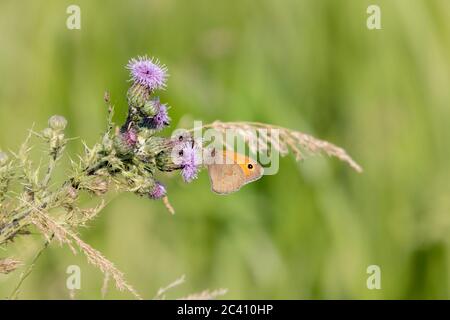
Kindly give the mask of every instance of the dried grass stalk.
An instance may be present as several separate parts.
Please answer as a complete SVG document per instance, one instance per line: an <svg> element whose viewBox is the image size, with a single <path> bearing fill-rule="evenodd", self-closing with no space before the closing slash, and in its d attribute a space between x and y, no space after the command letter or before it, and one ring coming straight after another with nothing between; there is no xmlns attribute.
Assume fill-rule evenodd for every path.
<svg viewBox="0 0 450 320"><path fill-rule="evenodd" d="M110 278L110 274L108 273L107 272L104 276L103 283L101 290L102 299L105 299L108 291L108 287Z"/></svg>
<svg viewBox="0 0 450 320"><path fill-rule="evenodd" d="M161 300L165 299L165 295L167 291L184 283L185 281L185 275L182 275L182 276L171 283L165 287L163 287L159 289L157 294L154 298L153 300Z"/></svg>
<svg viewBox="0 0 450 320"><path fill-rule="evenodd" d="M128 291L133 294L136 298L141 299L141 297L131 285L127 283L122 272L116 268L112 262L107 259L98 251L80 239L76 234L55 221L51 217L41 210L37 210L32 214L31 219L32 223L45 235L48 241L53 237L62 244L66 244L75 255L77 252L75 245L82 251L87 258L88 262L100 269L103 274L110 276L114 279L117 288L121 291Z"/></svg>
<svg viewBox="0 0 450 320"><path fill-rule="evenodd" d="M212 300L217 298L218 297L225 295L228 291L227 289L219 289L211 291L209 290L205 290L199 293L195 293L179 299L177 300Z"/></svg>
<svg viewBox="0 0 450 320"><path fill-rule="evenodd" d="M177 300L212 300L217 298L217 297L225 295L229 291L226 289L217 289L212 291L208 290L205 290L199 293L194 293L189 295L182 298L178 298ZM165 287L159 289L157 294L154 298L154 300L165 300L165 294L170 290L174 288L179 286L185 282L185 275L183 275L176 280Z"/></svg>
<svg viewBox="0 0 450 320"><path fill-rule="evenodd" d="M360 173L364 170L355 162L347 153L344 149L326 141L318 139L310 135L282 127L273 125L255 122L226 122L216 121L212 123L202 126L202 128L211 128L224 134L227 132L232 131L241 137L254 153L257 145L259 151L266 151L271 147L277 151L283 156L287 155L291 151L295 156L297 161L305 158L309 155L314 155L325 154L329 156L335 157L348 164L351 168Z"/></svg>

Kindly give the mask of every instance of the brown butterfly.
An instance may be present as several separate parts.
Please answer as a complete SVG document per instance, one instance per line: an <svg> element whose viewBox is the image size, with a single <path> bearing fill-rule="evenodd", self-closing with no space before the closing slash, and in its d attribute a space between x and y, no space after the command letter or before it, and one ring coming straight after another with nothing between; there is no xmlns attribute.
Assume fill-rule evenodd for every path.
<svg viewBox="0 0 450 320"><path fill-rule="evenodd" d="M257 180L261 178L264 172L263 167L254 160L248 157L229 150L221 151L222 159L224 160L219 163L212 162L214 163L207 165L208 173L210 178L212 191L219 194L229 194L238 191L243 186L249 183ZM221 156L215 154L216 150L212 150L212 154L214 157Z"/></svg>

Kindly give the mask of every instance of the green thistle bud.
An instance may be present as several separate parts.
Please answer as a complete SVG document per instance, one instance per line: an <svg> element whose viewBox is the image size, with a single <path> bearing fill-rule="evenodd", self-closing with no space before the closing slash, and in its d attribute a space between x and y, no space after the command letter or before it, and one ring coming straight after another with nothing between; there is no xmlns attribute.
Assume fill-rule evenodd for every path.
<svg viewBox="0 0 450 320"><path fill-rule="evenodd" d="M173 143L169 139L161 137L151 137L151 138L147 140L145 145L143 149L145 154L147 157L151 157L153 158L160 153L164 151L170 151L171 149L170 145Z"/></svg>
<svg viewBox="0 0 450 320"><path fill-rule="evenodd" d="M159 109L158 105L158 101L151 100L146 102L145 103L142 109L143 113L148 117L152 117L156 115Z"/></svg>
<svg viewBox="0 0 450 320"><path fill-rule="evenodd" d="M148 194L154 187L154 182L153 178L147 177L135 176L132 180L133 185L136 190L135 192L137 195L144 196Z"/></svg>
<svg viewBox="0 0 450 320"><path fill-rule="evenodd" d="M63 116L55 115L48 120L48 124L50 128L56 131L61 131L65 129L67 125L67 121Z"/></svg>
<svg viewBox="0 0 450 320"><path fill-rule="evenodd" d="M180 161L177 161L182 154L174 156L174 152L182 152L182 150L179 146L176 141L169 139L165 139L162 150L156 155L156 164L158 169L162 171L168 171L168 172L180 169L183 167Z"/></svg>
<svg viewBox="0 0 450 320"><path fill-rule="evenodd" d="M155 134L156 130L152 129L145 128L141 128L138 134L139 138L142 138L143 140L147 140L153 136Z"/></svg>
<svg viewBox="0 0 450 320"><path fill-rule="evenodd" d="M144 107L146 103L150 100L150 96L151 92L150 91L147 87L143 85L138 83L134 83L129 89L127 93L127 96L129 105L139 109Z"/></svg>
<svg viewBox="0 0 450 320"><path fill-rule="evenodd" d="M8 162L9 160L9 156L4 152L0 152L0 167L1 167L5 166Z"/></svg>
<svg viewBox="0 0 450 320"><path fill-rule="evenodd" d="M49 140L53 137L53 132L54 132L51 128L47 128L42 131L43 138L44 137Z"/></svg>
<svg viewBox="0 0 450 320"><path fill-rule="evenodd" d="M127 155L132 153L133 149L133 147L129 144L127 142L125 138L121 135L118 135L114 137L113 144L114 148L119 155Z"/></svg>
<svg viewBox="0 0 450 320"><path fill-rule="evenodd" d="M181 169L183 165L176 163L174 163L173 158L171 152L162 152L156 156L156 163L157 167L160 171L164 171L168 172Z"/></svg>

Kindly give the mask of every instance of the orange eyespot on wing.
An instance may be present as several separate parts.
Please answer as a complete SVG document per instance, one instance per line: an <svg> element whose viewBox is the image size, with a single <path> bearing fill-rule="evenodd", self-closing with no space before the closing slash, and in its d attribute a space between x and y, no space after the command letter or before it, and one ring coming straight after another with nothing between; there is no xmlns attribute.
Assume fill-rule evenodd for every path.
<svg viewBox="0 0 450 320"><path fill-rule="evenodd" d="M257 180L258 179L262 176L264 171L261 165L260 165L255 161L248 159L252 161L243 164L239 164L240 167L246 178L246 183Z"/></svg>
<svg viewBox="0 0 450 320"><path fill-rule="evenodd" d="M257 164L255 164L251 162L246 162L248 163L240 163L238 164L243 172L245 176L250 176L254 172L257 170Z"/></svg>
<svg viewBox="0 0 450 320"><path fill-rule="evenodd" d="M249 157L236 153L234 153L233 156L235 163L239 165L246 178L246 183L257 180L258 179L263 175L263 169L261 165L256 161Z"/></svg>

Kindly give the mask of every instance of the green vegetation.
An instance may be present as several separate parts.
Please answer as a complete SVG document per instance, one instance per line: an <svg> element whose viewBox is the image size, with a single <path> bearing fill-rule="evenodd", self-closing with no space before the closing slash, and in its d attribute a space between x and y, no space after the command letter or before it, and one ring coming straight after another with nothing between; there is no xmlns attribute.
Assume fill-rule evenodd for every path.
<svg viewBox="0 0 450 320"><path fill-rule="evenodd" d="M192 120L259 121L299 130L342 146L365 170L361 176L336 159L310 158L299 164L289 157L281 159L279 173L246 186L234 195L219 196L211 192L206 171L190 184L183 183L179 174L161 176L177 214L170 215L162 203L128 194L113 197L99 217L82 230L81 238L108 257L125 274L127 281L145 298L151 298L163 287L185 274L186 283L167 292L168 299L207 289L228 288L227 298L327 299L332 298L450 298L450 199L449 195L450 43L449 5L447 0L307 1L294 0L190 1L76 1L81 8L82 30L66 29L66 8L74 2L57 0L44 2L3 0L0 4L0 75L0 149L15 151L26 136L26 131L34 122L37 129L43 129L50 115L61 114L68 120L67 136L82 137L89 146L98 141L105 124L104 90L109 90L116 109L115 121L121 123L126 116L127 60L145 53L159 58L169 69L168 89L160 97L171 105L172 128L192 126ZM100 299L103 275L80 254L76 256L55 242L44 252L19 293L20 298L68 298L66 267L79 264L82 272L82 289L75 293L75 298ZM0 254L30 262L45 240L39 234L22 237ZM376 3L382 8L382 30L369 31L366 27L366 6ZM0 277L0 297L9 296L25 267ZM382 268L382 290L368 290L366 268L374 263ZM116 291L111 284L106 298L130 299L132 295ZM79 139L66 146L70 154L81 153L83 147ZM68 168L57 171L62 182ZM97 200L86 198L86 205L94 206Z"/></svg>

